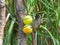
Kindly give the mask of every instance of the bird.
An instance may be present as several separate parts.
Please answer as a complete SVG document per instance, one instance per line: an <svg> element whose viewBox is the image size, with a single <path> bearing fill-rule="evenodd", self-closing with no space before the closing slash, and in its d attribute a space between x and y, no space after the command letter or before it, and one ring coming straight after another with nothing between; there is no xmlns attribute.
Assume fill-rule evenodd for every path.
<svg viewBox="0 0 60 45"><path fill-rule="evenodd" d="M40 18L39 14L36 14L34 17L34 19L32 25L33 30L32 35L32 42L35 42L32 44L37 45L37 32L40 26Z"/></svg>
<svg viewBox="0 0 60 45"><path fill-rule="evenodd" d="M39 29L40 23L40 17L38 13L37 15L36 13L35 18L32 24L33 30L35 32Z"/></svg>

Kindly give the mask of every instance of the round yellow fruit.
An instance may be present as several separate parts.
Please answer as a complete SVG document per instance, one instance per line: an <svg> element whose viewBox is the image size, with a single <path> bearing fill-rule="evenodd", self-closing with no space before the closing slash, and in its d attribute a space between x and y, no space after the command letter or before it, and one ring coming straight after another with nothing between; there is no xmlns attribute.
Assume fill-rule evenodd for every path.
<svg viewBox="0 0 60 45"><path fill-rule="evenodd" d="M30 25L25 25L23 29L23 31L25 34L29 34L32 33L32 29Z"/></svg>
<svg viewBox="0 0 60 45"><path fill-rule="evenodd" d="M31 24L33 20L31 16L29 15L28 15L24 17L23 22L25 24Z"/></svg>

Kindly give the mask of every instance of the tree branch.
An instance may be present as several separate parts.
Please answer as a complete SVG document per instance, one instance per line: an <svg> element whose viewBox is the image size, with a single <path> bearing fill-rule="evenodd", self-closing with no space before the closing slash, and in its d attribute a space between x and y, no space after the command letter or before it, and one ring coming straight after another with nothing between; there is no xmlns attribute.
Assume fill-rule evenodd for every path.
<svg viewBox="0 0 60 45"><path fill-rule="evenodd" d="M22 21L22 20L24 17L25 16L23 8L24 8L23 1L21 0L15 0L16 4L17 16L19 26L18 29L18 45L26 45L26 35L23 33L22 29L24 25Z"/></svg>
<svg viewBox="0 0 60 45"><path fill-rule="evenodd" d="M0 0L0 45L3 45L3 40L4 32L5 20L5 0Z"/></svg>

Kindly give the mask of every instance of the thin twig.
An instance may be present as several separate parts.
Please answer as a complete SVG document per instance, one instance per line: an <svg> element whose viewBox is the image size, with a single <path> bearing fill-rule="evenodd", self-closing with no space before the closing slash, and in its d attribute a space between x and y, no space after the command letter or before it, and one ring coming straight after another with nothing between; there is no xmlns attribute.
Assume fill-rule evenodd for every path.
<svg viewBox="0 0 60 45"><path fill-rule="evenodd" d="M32 32L32 45L35 45L34 36L34 32Z"/></svg>

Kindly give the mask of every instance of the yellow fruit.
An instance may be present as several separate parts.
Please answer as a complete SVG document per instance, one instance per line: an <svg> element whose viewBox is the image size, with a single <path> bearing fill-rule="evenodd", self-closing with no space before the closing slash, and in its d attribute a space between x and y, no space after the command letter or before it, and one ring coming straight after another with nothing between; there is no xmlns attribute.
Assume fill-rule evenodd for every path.
<svg viewBox="0 0 60 45"><path fill-rule="evenodd" d="M30 25L25 25L23 29L23 31L25 34L29 34L32 33L32 29Z"/></svg>
<svg viewBox="0 0 60 45"><path fill-rule="evenodd" d="M31 24L33 20L31 16L29 15L28 15L24 17L23 22L25 24Z"/></svg>

